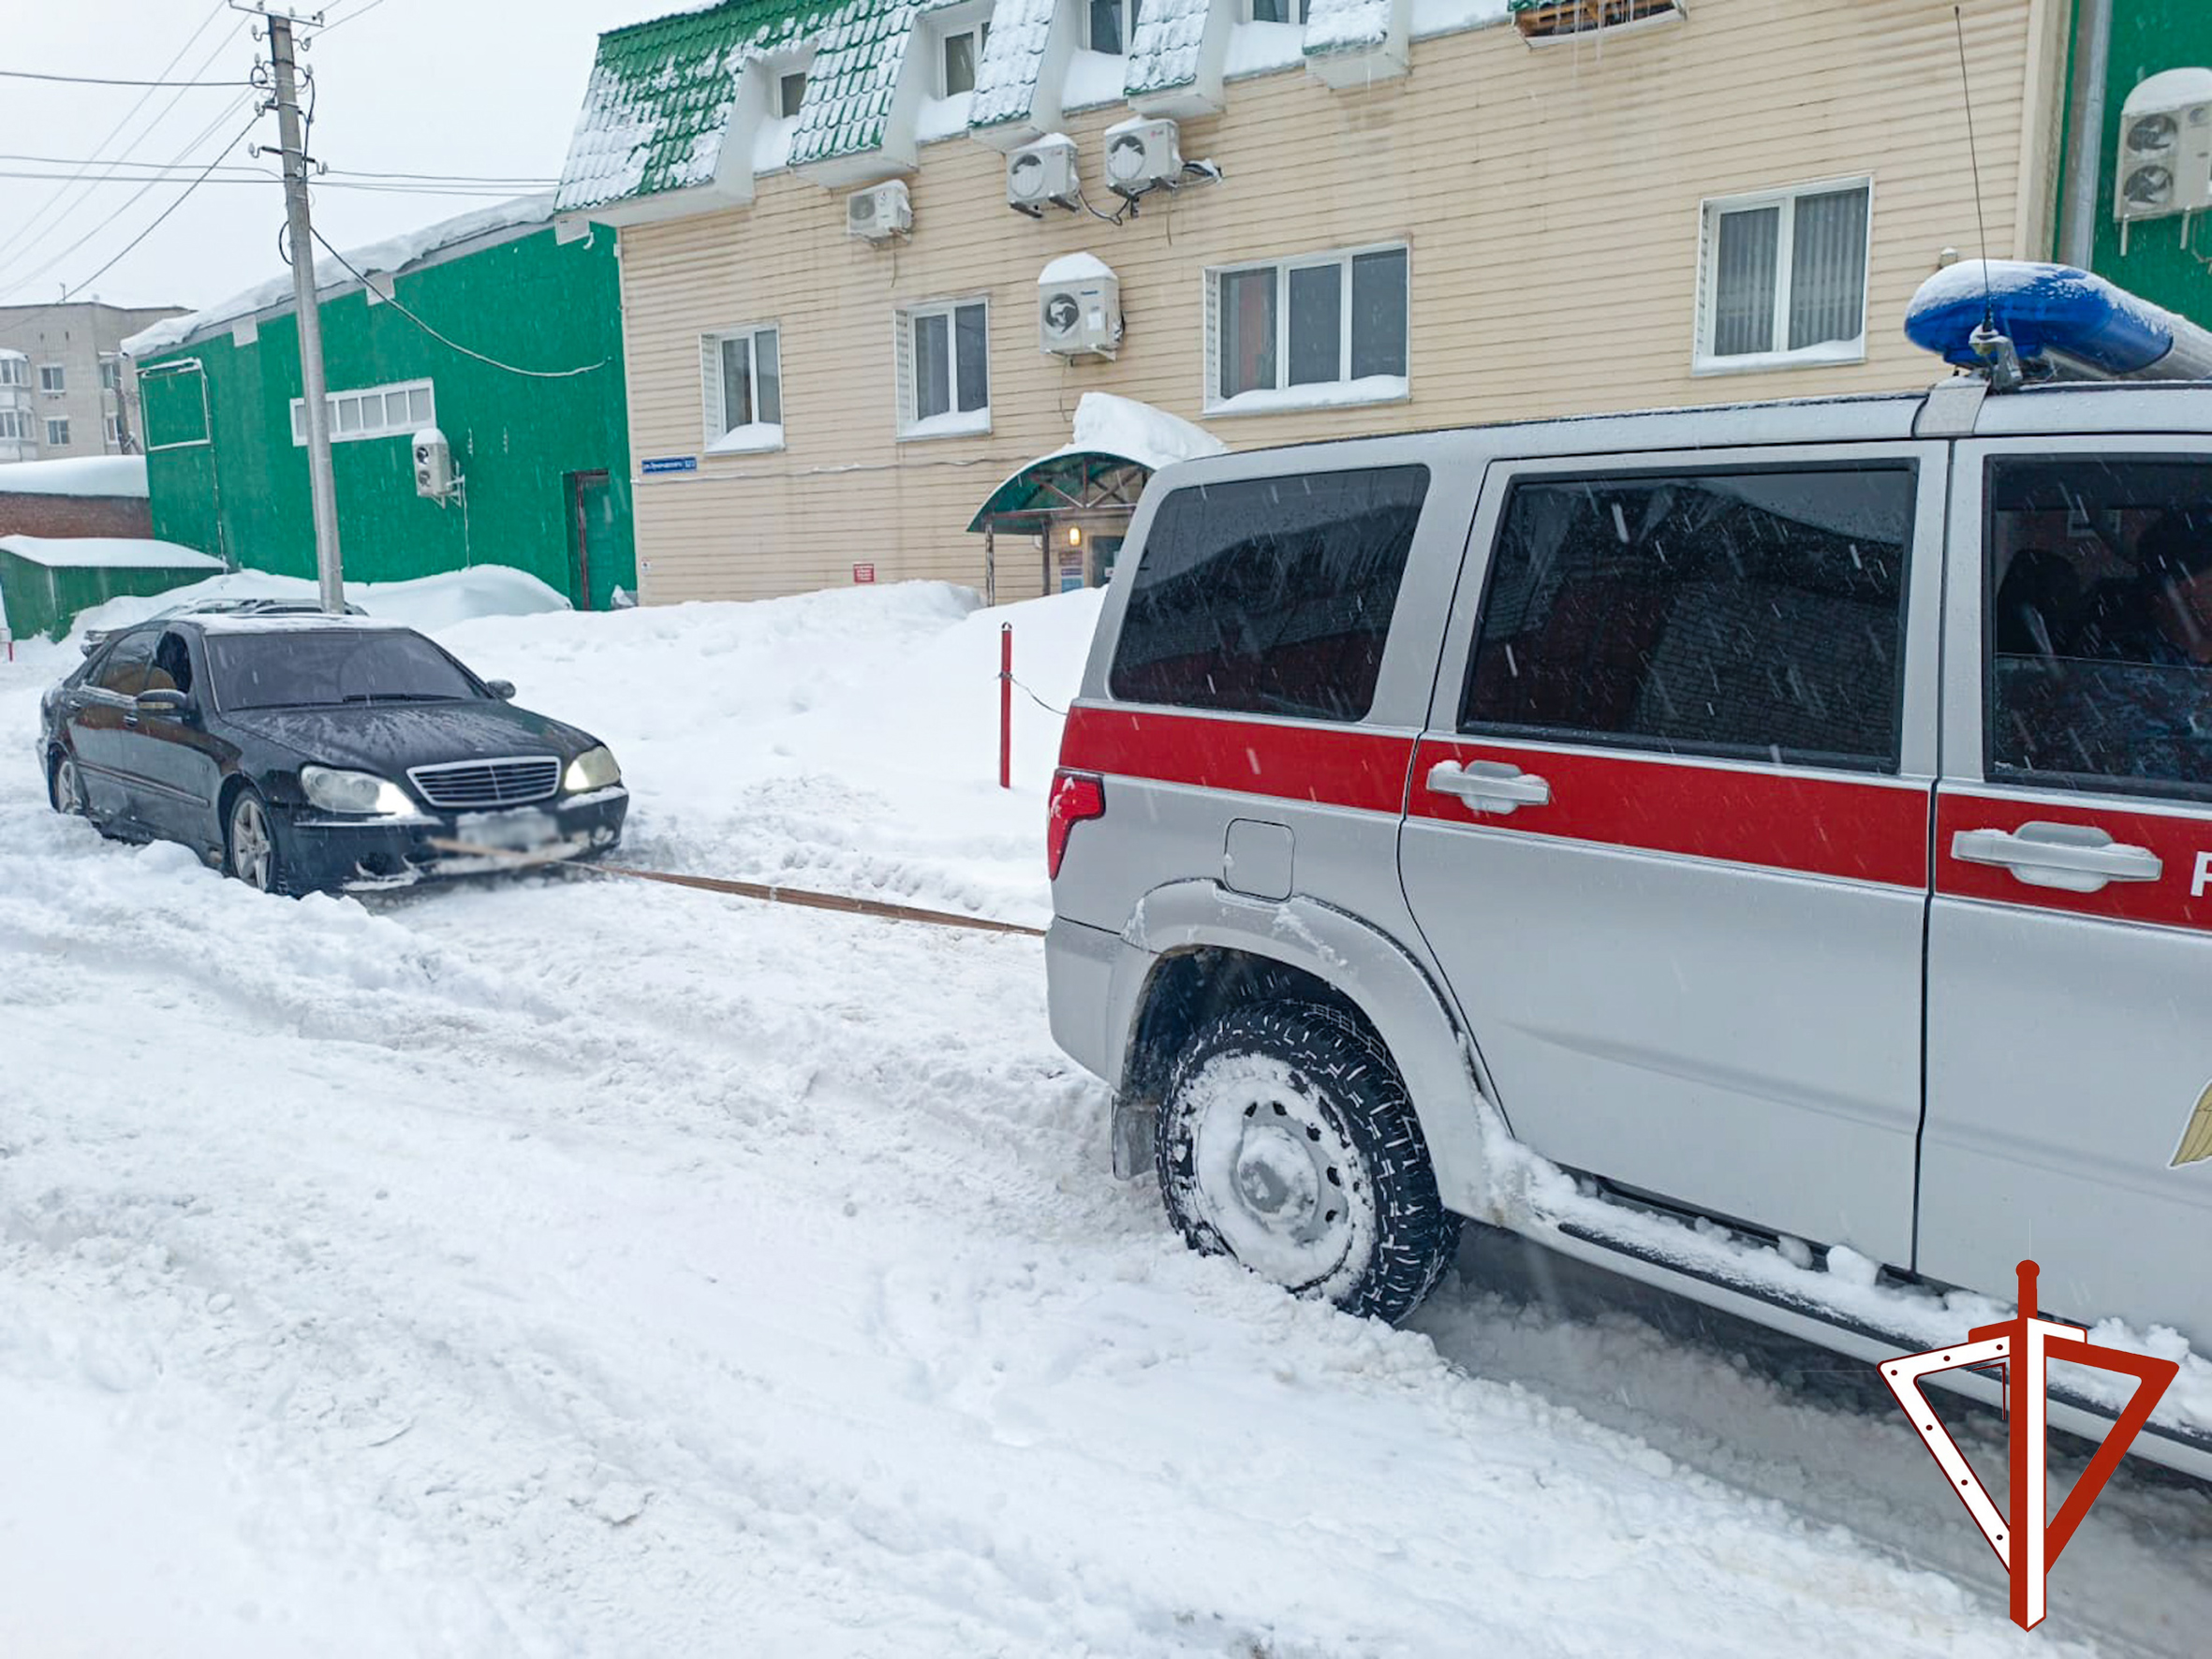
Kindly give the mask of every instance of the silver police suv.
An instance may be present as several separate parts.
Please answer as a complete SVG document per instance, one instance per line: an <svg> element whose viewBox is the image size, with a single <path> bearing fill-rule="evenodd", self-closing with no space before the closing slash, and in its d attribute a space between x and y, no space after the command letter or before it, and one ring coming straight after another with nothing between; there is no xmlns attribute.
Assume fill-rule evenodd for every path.
<svg viewBox="0 0 2212 1659"><path fill-rule="evenodd" d="M1586 418L1348 441L1189 462L1159 473L1142 501L1068 727L1051 807L1050 1015L1057 1042L1113 1089L1116 1172L1156 1168L1167 1212L1190 1242L1347 1310L1397 1319L1430 1290L1467 1215L1870 1359L1959 1339L2036 1257L2050 1315L2212 1340L2212 386L1990 386L1961 376L1927 393ZM2149 1457L2212 1473L2212 1422L2167 1407L2137 1446ZM2055 1381L2053 1422L2101 1436L2113 1402ZM1962 1372L1945 1379L1994 1399L1992 1380Z"/></svg>

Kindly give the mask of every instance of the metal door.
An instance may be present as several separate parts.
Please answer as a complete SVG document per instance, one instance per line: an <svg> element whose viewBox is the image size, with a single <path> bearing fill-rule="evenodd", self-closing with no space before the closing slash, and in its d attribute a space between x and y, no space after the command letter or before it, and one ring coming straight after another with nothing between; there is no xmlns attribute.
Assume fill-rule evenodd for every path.
<svg viewBox="0 0 2212 1659"><path fill-rule="evenodd" d="M1922 983L1944 457L1941 445L1899 443L1495 464L1486 481L1432 710L1412 770L1401 863L1410 906L1461 1004L1513 1130L1541 1154L1641 1194L1894 1262L1909 1259L1920 1083Z"/></svg>
<svg viewBox="0 0 2212 1659"><path fill-rule="evenodd" d="M1928 1116L1923 1154L1920 1268L1932 1275L2004 1296L2019 1259L2039 1261L2044 1302L2060 1315L2175 1324L2200 1343L2212 1338L2212 1299L2200 1261L2212 1219L2212 443L2202 437L1983 441L1960 446L1947 608L1943 776L1939 789L1929 946Z"/></svg>
<svg viewBox="0 0 2212 1659"><path fill-rule="evenodd" d="M615 588L633 581L635 576L621 569L615 531L613 493L610 475L602 471L568 475L571 561L570 599L579 609L597 610L612 609Z"/></svg>

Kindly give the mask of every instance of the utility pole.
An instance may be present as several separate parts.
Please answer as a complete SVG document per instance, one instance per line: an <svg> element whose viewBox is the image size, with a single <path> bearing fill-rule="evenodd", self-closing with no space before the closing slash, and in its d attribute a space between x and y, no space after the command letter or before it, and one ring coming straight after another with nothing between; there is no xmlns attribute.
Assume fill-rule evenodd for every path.
<svg viewBox="0 0 2212 1659"><path fill-rule="evenodd" d="M342 565L332 457L329 406L324 371L308 194L308 165L300 107L292 17L267 11L275 106L279 120L283 174L288 212L288 241L293 272L320 603L325 612L344 612Z"/></svg>

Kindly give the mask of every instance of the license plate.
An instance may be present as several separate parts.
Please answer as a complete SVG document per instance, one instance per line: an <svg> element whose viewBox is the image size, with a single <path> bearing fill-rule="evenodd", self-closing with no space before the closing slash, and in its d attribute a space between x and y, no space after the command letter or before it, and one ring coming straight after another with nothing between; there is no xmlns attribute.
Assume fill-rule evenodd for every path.
<svg viewBox="0 0 2212 1659"><path fill-rule="evenodd" d="M544 845L558 839L558 825L551 815L537 810L504 814L463 815L456 820L455 839L470 844L516 851L528 851Z"/></svg>

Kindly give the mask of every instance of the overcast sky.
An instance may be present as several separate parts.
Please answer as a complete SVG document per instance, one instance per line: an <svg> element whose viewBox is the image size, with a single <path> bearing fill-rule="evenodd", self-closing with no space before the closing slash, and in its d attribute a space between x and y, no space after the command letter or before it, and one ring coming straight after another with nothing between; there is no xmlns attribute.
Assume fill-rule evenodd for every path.
<svg viewBox="0 0 2212 1659"><path fill-rule="evenodd" d="M321 3L333 26L308 52L319 98L310 152L335 169L553 179L558 174L600 30L681 8L686 0L303 0L301 8ZM0 177L0 304L48 301L88 280L179 197L192 173L214 159L252 167L243 142L225 151L223 141L247 125L251 106L222 113L243 90L151 90L0 79L0 107L7 110L0 172L72 174L89 157L188 164L189 171L144 191L142 176L127 183ZM208 24L167 78L243 81L267 47L246 33L259 22L213 0L0 0L0 70L154 80L203 22ZM282 272L275 238L284 217L280 188L274 180L204 185L80 296L126 304L207 305ZM336 188L327 181L315 194L316 227L344 249L481 207L481 198ZM275 147L275 116L254 122L250 139Z"/></svg>

